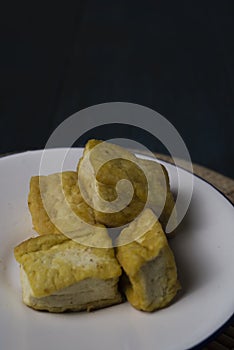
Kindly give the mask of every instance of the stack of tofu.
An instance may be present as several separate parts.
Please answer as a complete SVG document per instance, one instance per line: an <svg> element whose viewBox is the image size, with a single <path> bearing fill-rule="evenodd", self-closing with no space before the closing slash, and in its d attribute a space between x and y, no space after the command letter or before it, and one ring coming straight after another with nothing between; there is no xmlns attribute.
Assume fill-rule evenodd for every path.
<svg viewBox="0 0 234 350"><path fill-rule="evenodd" d="M173 299L180 288L175 260L164 231L169 219L176 222L173 196L170 190L169 179L166 169L160 164L154 161L140 159L125 149L113 144L96 140L90 140L85 147L83 156L79 161L76 171L70 171L44 176L35 176L31 178L28 203L34 229L40 235L21 243L14 249L15 257L19 264L24 303L35 309L55 312L91 310L105 307L120 303L126 299L136 308L145 311L152 311L167 306Z"/></svg>

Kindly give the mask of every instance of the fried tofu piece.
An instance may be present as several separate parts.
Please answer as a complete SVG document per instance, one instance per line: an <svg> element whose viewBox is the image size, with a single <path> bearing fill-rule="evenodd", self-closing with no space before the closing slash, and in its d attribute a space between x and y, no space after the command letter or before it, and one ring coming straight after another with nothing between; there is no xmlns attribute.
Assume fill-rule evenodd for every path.
<svg viewBox="0 0 234 350"><path fill-rule="evenodd" d="M127 228L123 229L118 239L117 254L117 258L127 277L127 281L125 281L123 288L127 298L131 305L140 310L151 312L166 306L172 301L180 287L177 277L177 269L174 256L168 244L167 239L158 220L150 209L146 209L137 219L130 224Z"/></svg>
<svg viewBox="0 0 234 350"><path fill-rule="evenodd" d="M46 310L50 312L56 312L90 310L101 308L115 304L120 303L122 298L118 290L118 281L121 274L121 269L115 257L113 248L95 248L80 244L62 234L50 234L36 237L23 242L15 248L14 252L16 260L20 263L23 300L25 304L34 309L41 310ZM111 246L111 242L106 232L102 232L103 236L102 239L107 241L107 245ZM96 239L100 239L99 233Z"/></svg>
<svg viewBox="0 0 234 350"><path fill-rule="evenodd" d="M83 221L91 225L95 224L94 214L92 209L83 199L77 185L77 172L67 171L68 172L58 173L46 176L32 176L30 183L30 191L28 197L28 205L32 218L33 228L41 235L45 234L60 233L65 233L79 228Z"/></svg>
<svg viewBox="0 0 234 350"><path fill-rule="evenodd" d="M129 223L137 217L145 207L149 207L153 209L159 218L165 228L171 215L172 224L176 225L176 216L175 211L172 212L175 203L170 189L169 178L166 170L164 166L154 161L140 159L130 152L119 146L110 143L97 140L90 140L86 145L83 156L80 160L77 167L79 186L85 195L87 200L94 209L94 215L96 221L109 227L119 227ZM119 196L117 192L119 183Z"/></svg>
<svg viewBox="0 0 234 350"><path fill-rule="evenodd" d="M148 180L150 184L149 188L150 188L148 203L147 207L151 208L159 216L159 220L165 230L170 217L170 223L171 227L176 228L177 224L177 217L175 207L175 203L173 195L170 189L170 183L168 173L164 166L156 162L142 159L138 159L139 163L143 166L148 177ZM162 203L166 203L165 204L162 211ZM174 232L170 233L170 238L173 233Z"/></svg>

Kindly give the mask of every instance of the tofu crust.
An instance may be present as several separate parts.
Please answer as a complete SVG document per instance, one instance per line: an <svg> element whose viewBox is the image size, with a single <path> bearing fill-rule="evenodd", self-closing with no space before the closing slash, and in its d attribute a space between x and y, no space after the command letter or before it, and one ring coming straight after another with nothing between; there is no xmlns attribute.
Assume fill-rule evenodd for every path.
<svg viewBox="0 0 234 350"><path fill-rule="evenodd" d="M28 197L28 206L31 214L33 227L35 231L41 235L48 234L54 234L65 233L74 230L82 225L82 221L91 225L95 224L94 214L92 208L88 206L82 197L77 184L77 172L71 171L61 173L57 173L46 176L33 176L30 181L30 189Z"/></svg>
<svg viewBox="0 0 234 350"><path fill-rule="evenodd" d="M142 212L145 207L149 207L153 209L159 218L164 228L165 228L170 217L175 204L173 196L170 190L170 186L168 174L164 166L154 161L140 159L130 152L119 146L98 140L90 140L86 145L83 155L78 164L77 168L80 186L84 189L86 195L94 208L94 215L96 222L100 223L108 227L120 227L131 222ZM102 199L112 204L117 198L116 185L121 179L125 179L132 184L133 190L132 200L121 211L117 208L115 212L105 212L106 207L102 205ZM123 202L130 194L128 185L123 183L121 194L123 198ZM176 215L174 210L172 219L176 227ZM89 176L93 171L95 178ZM86 161L89 156L89 163ZM92 167L91 171L88 167ZM99 166L105 163L102 167Z"/></svg>
<svg viewBox="0 0 234 350"><path fill-rule="evenodd" d="M131 305L140 310L151 312L166 306L172 301L180 287L177 277L177 269L173 253L168 244L167 239L162 229L161 225L154 214L150 209L146 209L139 217L126 228L121 233L118 240L119 245L116 249L117 253L117 258L127 277L123 286L124 293ZM134 240L130 243L123 245L126 240L130 240L132 236ZM137 234L139 238L135 238Z"/></svg>
<svg viewBox="0 0 234 350"><path fill-rule="evenodd" d="M35 237L23 242L14 249L15 258L21 264L21 280L23 291L23 301L29 306L36 309L47 310L53 312L88 310L103 307L121 302L122 298L118 290L118 280L122 272L114 253L114 248L95 248L82 245L72 240L61 234L51 234ZM106 232L105 240L110 240Z"/></svg>

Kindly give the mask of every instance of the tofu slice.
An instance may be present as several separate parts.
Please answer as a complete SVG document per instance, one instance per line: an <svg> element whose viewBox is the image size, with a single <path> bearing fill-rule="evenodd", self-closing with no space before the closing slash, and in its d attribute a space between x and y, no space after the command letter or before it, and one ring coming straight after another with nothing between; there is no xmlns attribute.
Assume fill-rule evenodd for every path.
<svg viewBox="0 0 234 350"><path fill-rule="evenodd" d="M172 214L172 221L176 227L176 214L173 210L175 203L170 189L169 178L166 170L164 166L156 162L137 158L134 154L119 146L110 143L97 140L90 140L86 145L83 155L79 162L77 167L78 173L79 185L89 203L94 209L94 215L96 222L106 225L108 227L119 227L129 223L137 217L146 206L152 208L159 217L164 228ZM117 199L117 189L116 184L123 179L128 180L128 183L122 181L120 191L120 197ZM132 190L129 186L130 182L132 186ZM126 201L130 198L133 200Z"/></svg>
<svg viewBox="0 0 234 350"><path fill-rule="evenodd" d="M89 207L82 197L78 186L77 185L77 172L68 171L66 172L53 174L48 176L32 176L30 183L30 191L28 197L28 205L32 219L33 227L40 235L47 234L52 234L64 233L78 229L85 223L93 225L95 224L94 213L91 207Z"/></svg>
<svg viewBox="0 0 234 350"><path fill-rule="evenodd" d="M20 263L23 300L25 304L34 309L55 312L90 310L101 308L119 303L123 300L118 290L118 281L121 274L121 268L115 257L113 248L95 248L82 245L72 240L61 234L51 234L36 237L23 242L15 248L14 252L16 260ZM106 232L104 239L111 243Z"/></svg>
<svg viewBox="0 0 234 350"><path fill-rule="evenodd" d="M180 287L177 277L177 269L173 253L168 244L167 239L162 229L161 225L154 214L150 209L146 209L137 219L130 224L127 228L123 229L118 239L117 254L117 258L127 277L123 285L123 289L129 302L137 309L150 312L166 306L172 301ZM125 242L133 240L131 243L125 244Z"/></svg>

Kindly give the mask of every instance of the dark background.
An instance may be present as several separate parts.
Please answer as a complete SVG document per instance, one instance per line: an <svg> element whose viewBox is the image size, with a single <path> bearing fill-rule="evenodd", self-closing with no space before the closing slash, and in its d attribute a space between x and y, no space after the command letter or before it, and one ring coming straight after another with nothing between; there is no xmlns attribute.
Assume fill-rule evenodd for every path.
<svg viewBox="0 0 234 350"><path fill-rule="evenodd" d="M13 2L0 10L1 51L0 56L0 116L1 120L0 153L12 152L43 148L50 134L59 123L72 114L83 108L100 103L114 101L123 101L141 104L154 109L172 122L183 138L194 161L234 178L234 1L161 1L153 0L138 2L125 0L93 0L77 1L38 3ZM98 129L83 137L79 144L84 143L87 137L108 138L113 128ZM139 139L145 138L133 129L123 132ZM161 146L154 142L151 146L157 151L163 151ZM121 128L117 128L119 133L117 137L121 136Z"/></svg>

